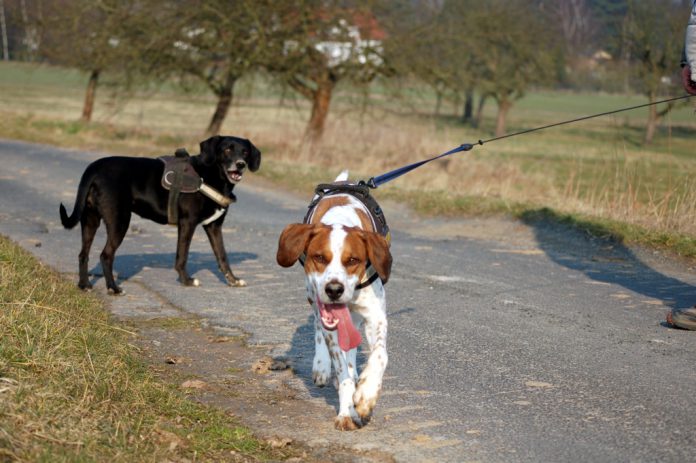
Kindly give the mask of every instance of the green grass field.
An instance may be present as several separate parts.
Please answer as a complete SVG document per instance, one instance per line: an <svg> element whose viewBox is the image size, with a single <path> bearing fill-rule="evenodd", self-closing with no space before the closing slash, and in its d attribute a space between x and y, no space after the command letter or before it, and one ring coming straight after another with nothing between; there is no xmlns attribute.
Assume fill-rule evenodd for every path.
<svg viewBox="0 0 696 463"><path fill-rule="evenodd" d="M574 216L577 223L596 222L611 228L621 224L615 235L647 244L666 241L642 238L654 234L682 242L696 235L696 195L694 189L696 126L695 101L688 100L664 118L652 145L643 145L647 109L630 111L490 143L421 168L379 189L377 196L407 200L421 212L442 214L521 213L548 207L559 214ZM240 81L233 105L222 132L250 138L265 154L260 174L309 195L315 183L329 180L342 169L349 168L353 178L369 177L439 153L463 143L492 138L496 109L492 101L485 107L483 125L476 130L459 122L454 106L445 103L438 118L431 115L435 103L427 89L409 88L410 97L390 95L381 86L372 98L364 100L357 89L339 85L322 143L308 151L301 138L310 109L305 101L287 92L282 105L280 89L261 77ZM86 77L75 71L18 63L0 63L0 136L112 152L146 155L166 154L183 145L194 153L214 108L215 99L201 88L185 93L171 86L135 90L127 97L114 93L107 81L98 91L94 122L86 126L77 122L80 115ZM640 96L541 91L532 92L513 107L508 120L508 133L560 121L648 102ZM679 253L696 256L688 245L679 247Z"/></svg>

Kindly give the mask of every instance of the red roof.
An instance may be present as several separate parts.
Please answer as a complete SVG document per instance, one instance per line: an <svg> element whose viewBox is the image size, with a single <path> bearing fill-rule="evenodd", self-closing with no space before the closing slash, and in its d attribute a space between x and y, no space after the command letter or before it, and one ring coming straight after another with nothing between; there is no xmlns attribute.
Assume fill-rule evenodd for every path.
<svg viewBox="0 0 696 463"><path fill-rule="evenodd" d="M380 26L376 18L371 13L355 12L353 15L353 23L359 30L362 37L371 40L384 40L387 35L385 31Z"/></svg>

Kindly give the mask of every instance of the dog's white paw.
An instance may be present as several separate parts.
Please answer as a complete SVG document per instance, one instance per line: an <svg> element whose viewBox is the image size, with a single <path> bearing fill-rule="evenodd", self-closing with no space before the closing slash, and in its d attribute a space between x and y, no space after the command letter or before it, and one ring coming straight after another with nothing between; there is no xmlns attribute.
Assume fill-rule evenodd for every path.
<svg viewBox="0 0 696 463"><path fill-rule="evenodd" d="M201 286L200 285L200 281L196 278L193 278L192 282L192 286L197 287Z"/></svg>
<svg viewBox="0 0 696 463"><path fill-rule="evenodd" d="M362 427L362 423L358 417L352 418L354 417L343 415L338 415L335 419L334 423L337 430L342 431L349 431L356 430Z"/></svg>
<svg viewBox="0 0 696 463"><path fill-rule="evenodd" d="M381 388L381 383L379 382L367 380L365 378L361 378L353 395L353 401L356 412L359 415L363 422L367 422L370 418L377 401Z"/></svg>
<svg viewBox="0 0 696 463"><path fill-rule="evenodd" d="M236 279L233 277L227 276L227 284L232 287L246 287L247 285L246 281L242 279Z"/></svg>
<svg viewBox="0 0 696 463"><path fill-rule="evenodd" d="M330 362L323 361L315 357L312 372L312 376L314 384L320 387L326 386L329 382L331 378L331 369Z"/></svg>

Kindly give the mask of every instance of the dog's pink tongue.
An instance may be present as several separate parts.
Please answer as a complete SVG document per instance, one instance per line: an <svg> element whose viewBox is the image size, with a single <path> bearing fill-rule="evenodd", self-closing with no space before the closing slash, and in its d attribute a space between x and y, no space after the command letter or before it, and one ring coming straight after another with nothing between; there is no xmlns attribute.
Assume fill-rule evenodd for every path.
<svg viewBox="0 0 696 463"><path fill-rule="evenodd" d="M338 337L339 345L342 350L346 352L360 345L362 339L360 334L353 324L351 319L350 312L347 306L342 306L341 308L332 308L332 313L339 321L337 328L336 328Z"/></svg>

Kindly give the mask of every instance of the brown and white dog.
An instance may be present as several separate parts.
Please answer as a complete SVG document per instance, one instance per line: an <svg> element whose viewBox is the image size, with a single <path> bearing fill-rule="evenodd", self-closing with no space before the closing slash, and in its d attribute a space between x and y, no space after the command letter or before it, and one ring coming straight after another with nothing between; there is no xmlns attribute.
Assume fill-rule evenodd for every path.
<svg viewBox="0 0 696 463"><path fill-rule="evenodd" d="M325 196L318 200L305 223L287 225L280 237L276 260L280 266L289 267L299 260L304 260L308 301L314 309L316 349L313 364L313 382L319 386L325 386L331 377L332 365L336 376L335 384L339 393L339 411L334 423L338 430L355 430L368 422L381 390L383 376L388 360L386 347L387 333L386 305L384 286L389 277L392 263L388 240L376 231L376 225L364 203L351 194L338 193ZM361 341L359 329L363 324L369 349L369 357L358 380L356 360L357 348ZM335 181L345 181L348 175L345 171ZM370 278L375 271L379 277Z"/></svg>

